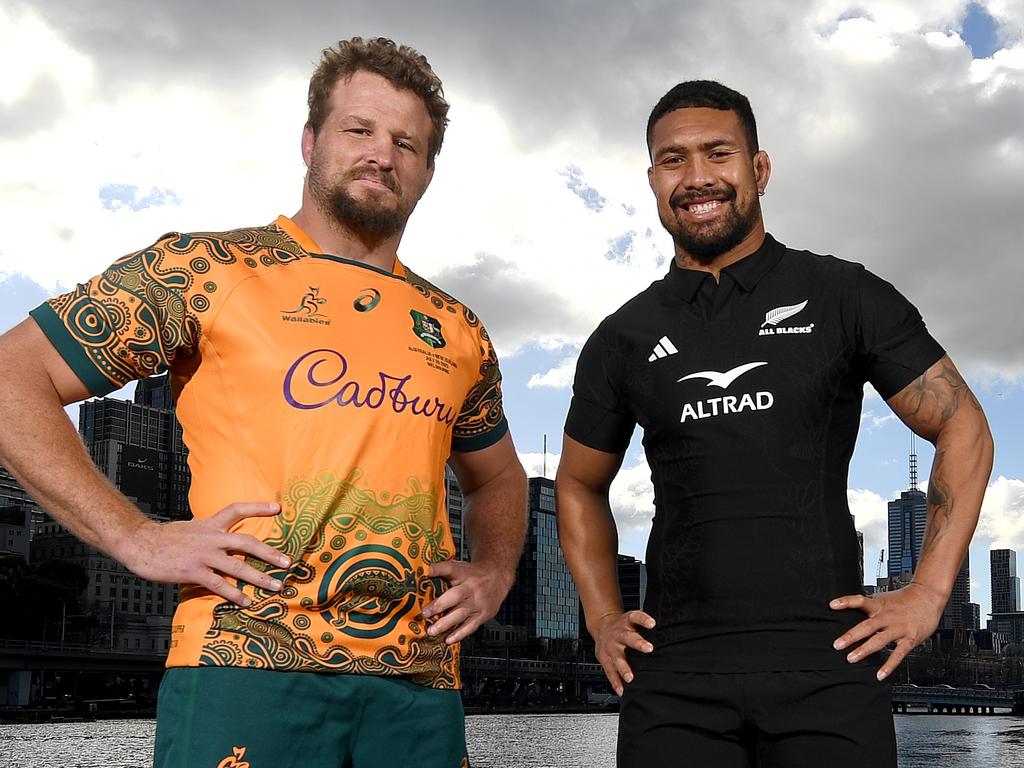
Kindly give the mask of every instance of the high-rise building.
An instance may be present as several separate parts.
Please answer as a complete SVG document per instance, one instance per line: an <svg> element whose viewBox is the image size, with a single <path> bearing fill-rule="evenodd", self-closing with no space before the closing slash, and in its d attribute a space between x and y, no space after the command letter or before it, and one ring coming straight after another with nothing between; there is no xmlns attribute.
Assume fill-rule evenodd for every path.
<svg viewBox="0 0 1024 768"><path fill-rule="evenodd" d="M945 608L939 625L939 629L959 629L968 628L963 622L965 606L970 603L970 566L968 553L964 558L962 565L955 579L949 600Z"/></svg>
<svg viewBox="0 0 1024 768"><path fill-rule="evenodd" d="M980 604L969 602L962 605L962 628L968 630L980 630Z"/></svg>
<svg viewBox="0 0 1024 768"><path fill-rule="evenodd" d="M624 611L642 610L647 590L647 570L644 563L626 555L618 554L617 559L617 571L618 583L622 599Z"/></svg>
<svg viewBox="0 0 1024 768"><path fill-rule="evenodd" d="M865 584L864 575L865 577L864 568L864 535L862 531L856 530L858 545L859 584L863 585Z"/></svg>
<svg viewBox="0 0 1024 768"><path fill-rule="evenodd" d="M1008 549L990 550L990 566L992 613L1009 613L1021 610L1020 587L1020 579L1016 573L1016 551Z"/></svg>
<svg viewBox="0 0 1024 768"><path fill-rule="evenodd" d="M469 556L465 533L464 506L464 499L454 473L446 464L444 478L444 487L448 519L451 530L455 548L455 560L468 560Z"/></svg>
<svg viewBox="0 0 1024 768"><path fill-rule="evenodd" d="M28 561L30 554L30 543L33 520L42 514L39 507L8 471L0 464L0 555L18 555Z"/></svg>
<svg viewBox="0 0 1024 768"><path fill-rule="evenodd" d="M524 626L530 639L576 639L579 635L579 621L578 594L559 546L555 510L554 480L535 476L529 479L528 509L529 523L524 549L518 565L516 581L498 613L498 619L503 625Z"/></svg>
<svg viewBox="0 0 1024 768"><path fill-rule="evenodd" d="M888 578L898 577L902 574L912 574L916 569L923 544L927 520L927 506L926 495L917 488L917 456L913 447L910 456L910 484L908 490L901 493L899 498L888 503Z"/></svg>
<svg viewBox="0 0 1024 768"><path fill-rule="evenodd" d="M106 627L110 627L109 637L103 640L110 648L136 650L167 651L169 642L171 617L177 604L178 585L150 582L135 575L114 559L83 543L57 522L46 516L43 523L36 526L31 547L32 560L60 559L76 563L86 571L89 581L83 598Z"/></svg>
<svg viewBox="0 0 1024 768"><path fill-rule="evenodd" d="M187 462L188 453L182 439L182 430L170 405L171 397L166 375L139 382L134 402L106 398L90 400L81 404L79 411L79 429L91 458L116 487L148 514L161 519L188 519L190 515L188 504L188 490L190 478Z"/></svg>

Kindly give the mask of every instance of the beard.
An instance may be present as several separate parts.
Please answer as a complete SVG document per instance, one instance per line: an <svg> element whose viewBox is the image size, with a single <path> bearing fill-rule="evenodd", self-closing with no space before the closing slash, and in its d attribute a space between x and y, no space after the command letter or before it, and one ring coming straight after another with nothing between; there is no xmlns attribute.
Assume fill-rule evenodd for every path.
<svg viewBox="0 0 1024 768"><path fill-rule="evenodd" d="M323 172L322 161L314 154L308 173L309 189L319 209L342 228L373 239L385 239L400 233L403 229L410 213L402 205L402 187L392 175L380 172L370 166L357 166L348 171L332 185ZM353 181L362 178L373 178L380 181L398 197L398 203L390 208L384 201L384 192L368 189L364 197L357 197L349 192L348 185Z"/></svg>
<svg viewBox="0 0 1024 768"><path fill-rule="evenodd" d="M728 187L709 194L706 190L697 194L678 194L671 197L669 202L673 215L668 222L662 217L662 224L671 235L676 247L690 256L700 265L709 266L720 256L740 244L756 226L760 214L759 203L756 199L747 212L737 209L735 188ZM677 208L711 198L719 198L730 204L727 212L714 221L686 226L676 214Z"/></svg>

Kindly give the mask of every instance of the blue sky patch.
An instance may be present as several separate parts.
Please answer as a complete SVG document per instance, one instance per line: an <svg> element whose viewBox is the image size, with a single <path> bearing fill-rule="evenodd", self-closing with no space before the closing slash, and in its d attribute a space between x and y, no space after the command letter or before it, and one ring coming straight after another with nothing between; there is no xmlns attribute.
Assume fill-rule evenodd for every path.
<svg viewBox="0 0 1024 768"><path fill-rule="evenodd" d="M99 189L99 196L103 206L106 210L116 211L126 207L136 212L151 207L157 207L171 204L178 205L182 202L180 197L172 190L153 187L146 195L140 195L140 190L136 185L120 184L107 184Z"/></svg>
<svg viewBox="0 0 1024 768"><path fill-rule="evenodd" d="M568 165L559 174L566 178L566 187L580 198L588 209L595 212L601 212L608 201L595 189L584 182L581 169L574 165Z"/></svg>
<svg viewBox="0 0 1024 768"><path fill-rule="evenodd" d="M605 256L605 258L616 263L625 264L629 262L629 254L636 236L636 232L631 231L623 234L615 238L609 240L609 249Z"/></svg>
<svg viewBox="0 0 1024 768"><path fill-rule="evenodd" d="M972 58L988 58L1002 47L998 39L999 28L997 22L989 14L983 6L977 3L971 3L968 7L967 14L963 22L962 36L972 52Z"/></svg>

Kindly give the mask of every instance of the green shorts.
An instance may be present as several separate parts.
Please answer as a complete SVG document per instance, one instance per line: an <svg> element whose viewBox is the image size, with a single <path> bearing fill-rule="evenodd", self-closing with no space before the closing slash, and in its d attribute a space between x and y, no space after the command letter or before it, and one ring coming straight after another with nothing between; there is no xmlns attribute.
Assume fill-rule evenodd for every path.
<svg viewBox="0 0 1024 768"><path fill-rule="evenodd" d="M429 768L467 768L464 715L459 691L428 688L390 677L274 671L213 667L183 667L168 669L159 690L154 766L160 768L387 768L412 764Z"/></svg>

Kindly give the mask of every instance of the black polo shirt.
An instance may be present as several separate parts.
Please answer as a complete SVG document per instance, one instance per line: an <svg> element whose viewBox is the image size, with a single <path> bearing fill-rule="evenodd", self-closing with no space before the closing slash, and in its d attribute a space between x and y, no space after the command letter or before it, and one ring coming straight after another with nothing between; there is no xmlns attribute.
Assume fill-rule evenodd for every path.
<svg viewBox="0 0 1024 768"><path fill-rule="evenodd" d="M897 393L943 356L943 350L928 333L918 312L893 286L854 263L787 248L768 236L757 252L722 270L718 286L708 273L671 266L668 274L603 321L581 351L565 433L593 449L614 453L626 451L635 425L640 424L655 491L655 515L647 549L648 587L645 608L658 622L648 636L657 651L637 663L694 671L759 671L838 668L845 665L845 653L832 649L833 640L865 616L858 611L833 612L827 605L836 596L861 592L858 543L847 502L848 468L859 424L864 383L870 381L885 399Z"/></svg>

